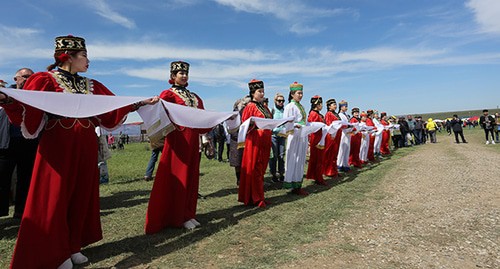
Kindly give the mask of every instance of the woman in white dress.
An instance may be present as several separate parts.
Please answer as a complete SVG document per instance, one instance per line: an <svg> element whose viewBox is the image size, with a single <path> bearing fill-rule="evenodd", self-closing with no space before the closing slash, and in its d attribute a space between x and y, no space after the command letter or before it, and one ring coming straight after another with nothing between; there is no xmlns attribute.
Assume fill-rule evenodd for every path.
<svg viewBox="0 0 500 269"><path fill-rule="evenodd" d="M285 174L283 186L284 188L291 189L293 194L302 195L309 195L306 191L302 189L302 185L304 172L304 168L308 144L308 136L301 135L302 131L302 127L306 125L307 119L307 115L305 109L300 103L303 96L303 85L296 82L290 85L289 102L285 107L283 117L294 117L294 132L288 135L286 146Z"/></svg>

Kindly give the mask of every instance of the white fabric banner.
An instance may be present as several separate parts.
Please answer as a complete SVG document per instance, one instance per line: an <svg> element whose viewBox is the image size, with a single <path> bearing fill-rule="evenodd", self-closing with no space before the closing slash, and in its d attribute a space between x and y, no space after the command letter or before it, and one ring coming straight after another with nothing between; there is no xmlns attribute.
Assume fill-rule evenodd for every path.
<svg viewBox="0 0 500 269"><path fill-rule="evenodd" d="M192 128L211 128L222 122L227 120L233 116L233 114L236 119L238 112L221 112L209 111L181 105L164 101L165 100L161 100L161 102L167 110L168 116L172 122L178 125L187 127ZM231 120L234 122L234 119Z"/></svg>
<svg viewBox="0 0 500 269"><path fill-rule="evenodd" d="M239 116L238 112L214 112L185 106L160 100L158 104L140 107L137 111L143 120L146 128L147 133L151 141L156 144L157 142L162 140L166 135L175 129L173 123L180 126L191 128L196 128L205 129L212 128L218 124L226 121L228 126L235 128L235 122L239 120Z"/></svg>
<svg viewBox="0 0 500 269"><path fill-rule="evenodd" d="M253 123L260 129L264 129L271 130L277 127L286 123L294 120L294 117L290 117L279 119L271 119L256 117L251 117L239 126L240 128L238 134L238 148L244 147L246 136L251 123ZM292 127L293 129L293 125L285 125L284 129ZM284 131L290 131L289 129Z"/></svg>
<svg viewBox="0 0 500 269"><path fill-rule="evenodd" d="M128 97L103 95L81 94L69 94L58 92L50 92L1 88L0 91L21 102L49 113L61 116L73 118L85 118L95 116L147 99L147 97Z"/></svg>

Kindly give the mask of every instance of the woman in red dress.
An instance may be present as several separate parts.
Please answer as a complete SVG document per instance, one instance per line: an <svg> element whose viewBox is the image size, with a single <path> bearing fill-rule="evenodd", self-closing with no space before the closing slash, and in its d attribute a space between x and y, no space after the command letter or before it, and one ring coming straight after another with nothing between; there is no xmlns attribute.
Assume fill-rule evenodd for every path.
<svg viewBox="0 0 500 269"><path fill-rule="evenodd" d="M361 143L362 135L363 134L357 131L354 131L351 136L351 142L349 160L349 165L356 167L361 169L362 165L359 155ZM351 114L352 112L352 118L350 119L350 123L358 123L360 122L359 113L359 108L353 108Z"/></svg>
<svg viewBox="0 0 500 269"><path fill-rule="evenodd" d="M21 125L23 134L26 138L32 138L41 133L40 141L35 161L30 188L10 268L72 268L74 264L82 264L89 260L80 253L81 248L102 239L102 233L100 219L99 196L98 146L95 130L96 126L112 128L124 121L127 114L145 103L154 103L153 99L148 99L137 104L128 106L90 118L70 118L54 115L15 101L4 106L12 122ZM33 75L27 80L23 89L76 94L114 95L105 86L95 80L80 76L77 72L86 72L89 65L84 38L71 36L62 36L55 39L55 63L49 66L47 72L40 72ZM4 95L0 93L0 102L6 100Z"/></svg>
<svg viewBox="0 0 500 269"><path fill-rule="evenodd" d="M175 126L175 130L171 131L166 137L150 197L146 216L145 229L145 234L154 234L167 227L193 229L201 224L195 219L197 205L199 182L199 164L200 160L199 145L200 134L207 133L211 129L197 129L180 126ZM171 62L170 77L169 83L173 86L160 94L160 98L168 102L200 109L205 109L202 100L194 93L187 89L188 81L189 64L182 61Z"/></svg>
<svg viewBox="0 0 500 269"><path fill-rule="evenodd" d="M374 133L373 135L374 130L370 130L372 131L368 132L369 136L369 144L368 153L367 155L368 161L373 162L375 161L374 150L374 146L375 138ZM374 111L372 110L367 110L367 114L366 125L371 127L375 128L375 125L372 119Z"/></svg>
<svg viewBox="0 0 500 269"><path fill-rule="evenodd" d="M388 129L384 129L382 132L382 140L381 144L380 153L383 155L389 155L390 153L389 145L390 137L390 130ZM381 114L381 118L380 123L385 127L389 125L389 123L387 120L387 116L386 112L382 112Z"/></svg>
<svg viewBox="0 0 500 269"><path fill-rule="evenodd" d="M242 160L240 180L238 196L238 201L242 202L246 205L256 205L261 208L265 208L268 202L264 198L264 177L269 159L270 155L272 131L258 129L255 125L251 125L246 137ZM273 117L267 106L263 105L264 95L264 82L257 80L253 80L249 82L249 94L251 97L251 101L245 108L242 114L241 121L245 122L249 117L271 118Z"/></svg>
<svg viewBox="0 0 500 269"><path fill-rule="evenodd" d="M324 157L323 174L329 177L338 177L337 159L342 131L339 129L334 137L328 134L326 137L324 153ZM326 125L331 125L333 121L341 120L336 111L337 109L337 104L335 99L330 99L326 102L328 111L325 115L325 121Z"/></svg>
<svg viewBox="0 0 500 269"><path fill-rule="evenodd" d="M327 185L327 184L323 177L324 153L324 147L318 147L318 143L319 143L322 137L322 131L321 129L316 132L309 135L309 144L310 154L306 178L315 180L315 183L321 185ZM308 122L320 122L325 123L324 116L320 112L323 106L322 97L316 95L311 98L311 109L308 116Z"/></svg>

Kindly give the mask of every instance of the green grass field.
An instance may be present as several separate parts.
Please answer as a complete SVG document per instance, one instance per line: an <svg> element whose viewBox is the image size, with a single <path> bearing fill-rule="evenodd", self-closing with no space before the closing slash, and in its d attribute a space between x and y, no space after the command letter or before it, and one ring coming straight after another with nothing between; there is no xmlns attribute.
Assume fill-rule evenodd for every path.
<svg viewBox="0 0 500 269"><path fill-rule="evenodd" d="M82 252L89 257L91 263L84 266L86 268L128 268L132 267L167 268L273 268L288 261L316 255L329 255L329 250L338 249L356 252L354 247L346 245L332 245L319 248L305 247L328 235L330 225L349 217L358 207L361 201L369 197L376 201L384 198L386 194L374 190L386 173L397 165L398 159L418 149L418 147L400 149L383 161L362 169L353 171L342 176L340 181L328 180L328 187L314 185L309 181L305 181L305 187L311 194L305 198L290 194L277 183L267 184L265 196L272 202L266 209L244 206L237 202L237 188L233 169L228 164L203 158L201 164L200 193L206 197L198 201L198 220L202 223L202 227L191 231L180 229L167 229L155 235L145 235L143 229L147 204L153 182L146 182L142 179L150 154L147 144L143 143L127 144L124 151L114 151L112 157L109 161L110 184L100 186L102 225L105 239L86 248ZM8 268L16 236L19 222L5 217L0 219L0 268ZM478 146L484 146L483 130L477 129L465 130L466 139ZM444 131L438 135L438 143L452 143L453 139ZM500 151L499 145L491 149ZM271 182L269 176L265 182Z"/></svg>

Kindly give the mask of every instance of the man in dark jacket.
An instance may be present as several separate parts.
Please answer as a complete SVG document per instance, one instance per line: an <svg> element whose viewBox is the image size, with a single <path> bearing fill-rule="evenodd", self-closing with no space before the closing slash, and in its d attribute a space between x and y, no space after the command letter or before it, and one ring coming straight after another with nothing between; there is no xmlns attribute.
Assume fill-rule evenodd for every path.
<svg viewBox="0 0 500 269"><path fill-rule="evenodd" d="M415 141L416 145L419 145L426 142L423 140L424 125L422 121L422 117L421 116L417 116L416 118L415 116L415 122L414 133Z"/></svg>
<svg viewBox="0 0 500 269"><path fill-rule="evenodd" d="M483 109L483 115L480 117L479 122L480 126L484 129L485 133L486 140L486 144L490 144L489 139L489 134L491 134L491 144L495 144L494 139L494 135L493 131L495 123L495 119L490 115L487 109Z"/></svg>
<svg viewBox="0 0 500 269"><path fill-rule="evenodd" d="M400 124L400 129L402 137L403 145L400 146L404 147L409 146L408 141L409 143L407 135L410 132L408 124L404 116L401 116L398 121L398 124Z"/></svg>
<svg viewBox="0 0 500 269"><path fill-rule="evenodd" d="M463 143L467 143L464 137L463 132L463 127L462 129L463 124L462 120L455 114L454 116L453 114L453 118L450 122L450 126L453 131L455 136L455 140L457 144L460 143L458 138L459 134Z"/></svg>

